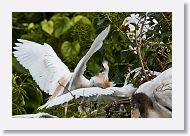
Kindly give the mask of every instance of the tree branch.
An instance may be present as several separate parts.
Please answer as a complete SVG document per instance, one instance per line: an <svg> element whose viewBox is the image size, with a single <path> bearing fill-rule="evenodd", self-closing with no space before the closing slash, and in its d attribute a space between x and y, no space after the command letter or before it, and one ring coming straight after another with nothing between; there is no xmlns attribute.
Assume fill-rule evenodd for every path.
<svg viewBox="0 0 190 136"><path fill-rule="evenodd" d="M136 47L137 52L140 62L142 69L143 72L146 80L147 82L149 80L148 76L147 76L143 61L141 54L140 48L141 50L142 37L142 33L145 22L146 20L147 14L146 12L144 19L142 23L142 25L140 29L140 32L137 38L136 32L137 34L137 29L139 21L138 23L137 23L135 31L135 38L136 46L137 48ZM139 36L139 40L137 39ZM139 22L141 20L140 18Z"/></svg>

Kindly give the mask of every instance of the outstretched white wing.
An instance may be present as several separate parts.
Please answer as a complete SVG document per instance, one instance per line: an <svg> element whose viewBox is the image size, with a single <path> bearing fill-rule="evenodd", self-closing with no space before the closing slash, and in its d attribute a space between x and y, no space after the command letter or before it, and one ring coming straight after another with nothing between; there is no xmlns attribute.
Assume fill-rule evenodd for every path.
<svg viewBox="0 0 190 136"><path fill-rule="evenodd" d="M111 25L110 27L110 25L98 35L92 44L91 47L84 57L80 60L75 69L73 75L69 84L68 90L72 90L74 88L75 90L75 88L71 86L74 84L76 84L81 81L78 81L81 79L80 76L83 75L84 72L86 68L86 64L93 54L97 51L102 47L103 41L106 37L108 34L110 30Z"/></svg>
<svg viewBox="0 0 190 136"><path fill-rule="evenodd" d="M23 66L24 67L29 70L30 73L35 81L43 91L51 95L54 93L57 82L61 79L64 78L64 80L68 80L71 76L71 74L68 68L60 59L56 54L50 45L44 43L44 45L29 41L27 40L19 39L17 40L21 43L15 43L16 47L13 48L17 51L12 52L17 59Z"/></svg>
<svg viewBox="0 0 190 136"><path fill-rule="evenodd" d="M109 95L114 93L115 89L104 89L97 87L92 87L88 88L80 88L67 93L57 97L51 100L47 101L47 103L38 108L41 109L42 109L46 107L47 108L49 108L56 105L62 104L66 102L68 102L73 99L76 98L76 99L80 97L88 97L98 95Z"/></svg>
<svg viewBox="0 0 190 136"><path fill-rule="evenodd" d="M105 89L98 87L81 88L77 89L62 95L55 98L51 100L50 100L45 104L38 108L41 109L45 108L49 108L56 105L62 104L68 102L73 99L76 98L76 99L80 97L87 97L103 95L109 95L113 94L114 95L121 96L121 95L123 96L125 92L126 97L127 96L130 96L135 90L135 89L131 84L127 85L126 85L122 87L109 87Z"/></svg>

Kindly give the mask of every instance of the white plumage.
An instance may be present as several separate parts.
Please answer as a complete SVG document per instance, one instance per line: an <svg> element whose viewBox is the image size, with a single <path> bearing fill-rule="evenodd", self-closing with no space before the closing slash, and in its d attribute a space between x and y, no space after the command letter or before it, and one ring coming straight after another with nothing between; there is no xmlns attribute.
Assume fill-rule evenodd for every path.
<svg viewBox="0 0 190 136"><path fill-rule="evenodd" d="M67 66L63 63L62 62L56 54L50 45L46 44L42 45L37 43L26 40L18 39L19 42L22 42L20 43L14 43L18 46L13 48L17 50L13 52L15 56L22 66L29 70L29 71L33 78L42 90L50 95L52 95L55 88L55 85L57 81L63 77L63 78L68 79L71 77L71 74Z"/></svg>
<svg viewBox="0 0 190 136"><path fill-rule="evenodd" d="M75 83L76 85L79 81L81 77L81 76L84 72L86 68L86 64L92 55L102 47L103 41L106 37L108 34L110 30L110 26L107 27L107 28L98 35L92 44L91 48L89 50L84 57L80 60L75 69L73 75L69 84L68 91L69 89L69 91L77 88L76 86L75 88ZM87 85L90 86L90 83Z"/></svg>
<svg viewBox="0 0 190 136"><path fill-rule="evenodd" d="M16 115L11 116L14 118L59 118L56 116L54 116L47 113L39 112L40 113L32 114L28 114Z"/></svg>
<svg viewBox="0 0 190 136"><path fill-rule="evenodd" d="M109 69L108 62L104 60L102 63L102 70L104 70L100 73L99 73L95 76L90 79L90 86L94 86L98 87L96 86L103 88L112 87L110 86L115 86L114 82L109 82L108 73L109 75Z"/></svg>
<svg viewBox="0 0 190 136"><path fill-rule="evenodd" d="M163 99L164 97L164 93L167 93L169 91L170 97L172 94L172 68L170 68L168 69L163 72L158 76L152 80L145 83L140 86L139 87L135 93L139 93L142 92L146 94L148 96L153 99L155 96L155 94L161 94L157 97L161 96L162 93L163 95ZM171 99L170 98L170 102L168 101L169 102L167 103L171 103Z"/></svg>
<svg viewBox="0 0 190 136"><path fill-rule="evenodd" d="M17 40L21 43L15 43L16 47L13 48L17 51L12 52L14 55L20 63L21 64L27 69L28 69L33 78L42 90L50 95L52 95L52 99L53 98L62 94L69 82L69 88L66 90L72 90L83 87L89 87L91 84L89 80L83 76L84 72L86 68L86 64L92 55L98 50L102 47L103 41L106 37L108 34L110 30L110 26L109 26L99 34L96 38L91 47L84 57L80 60L76 67L74 71L74 73L71 73L67 66L64 64L56 54L50 45L44 43L44 45L39 44L31 41L20 39Z"/></svg>
<svg viewBox="0 0 190 136"><path fill-rule="evenodd" d="M172 68L169 68L163 72L158 76L152 80L145 83L140 86L135 93L135 94L142 93L146 94L151 100L153 104L154 110L154 114L154 115L151 115L152 111L151 113L150 111L150 117L172 117L172 81ZM156 112L157 116L154 116L155 114Z"/></svg>
<svg viewBox="0 0 190 136"><path fill-rule="evenodd" d="M76 99L80 97L87 97L103 95L112 95L110 94L117 96L123 96L127 97L131 95L135 92L136 88L134 88L132 84L127 84L129 85L125 85L122 87L109 87L104 89L99 87L80 88L67 93L57 97L49 101L45 104L38 109L49 108L56 105L62 104L68 102L73 99L76 98Z"/></svg>

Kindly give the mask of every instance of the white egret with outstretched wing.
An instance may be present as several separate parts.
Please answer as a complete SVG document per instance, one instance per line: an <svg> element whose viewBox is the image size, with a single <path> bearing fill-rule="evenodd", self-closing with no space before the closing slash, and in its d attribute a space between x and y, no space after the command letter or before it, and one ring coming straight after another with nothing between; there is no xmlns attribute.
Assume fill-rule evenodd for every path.
<svg viewBox="0 0 190 136"><path fill-rule="evenodd" d="M121 87L110 87L103 89L105 88L95 87L81 88L74 90L62 95L55 98L49 101L45 104L38 108L40 109L49 108L56 105L63 104L70 101L74 99L74 98L77 99L81 97L89 97L93 96L108 95L120 96L125 97L123 96L128 97L130 96L135 92L136 88L134 88L132 84L128 84Z"/></svg>
<svg viewBox="0 0 190 136"><path fill-rule="evenodd" d="M108 34L110 30L110 26L107 27L107 28L98 35L92 44L91 48L89 50L84 57L80 60L75 69L72 78L71 76L71 80L69 84L68 90L70 91L77 88L76 86L75 88L75 84L79 84L78 83L83 77L80 76L84 73L84 72L86 68L86 64L92 55L102 47L103 41L106 37ZM90 84L87 85L90 86Z"/></svg>
<svg viewBox="0 0 190 136"><path fill-rule="evenodd" d="M51 98L57 97L58 96L64 92L66 86L70 87L66 90L71 90L83 87L88 87L93 84L84 76L83 75L86 68L86 64L92 55L102 47L103 41L106 37L108 34L110 30L110 26L109 26L99 34L96 38L91 47L84 57L80 60L76 67L73 74L68 68L55 53L51 46L45 43L42 45L31 41L20 39L17 40L21 43L15 43L16 47L13 48L17 51L12 52L22 66L29 70L30 73L35 81L43 91L53 96Z"/></svg>

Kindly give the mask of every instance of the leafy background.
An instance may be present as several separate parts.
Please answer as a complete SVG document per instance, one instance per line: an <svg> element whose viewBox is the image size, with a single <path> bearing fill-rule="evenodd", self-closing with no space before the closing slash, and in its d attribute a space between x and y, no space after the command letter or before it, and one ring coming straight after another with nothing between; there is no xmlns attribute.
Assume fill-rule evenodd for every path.
<svg viewBox="0 0 190 136"><path fill-rule="evenodd" d="M87 70L85 71L85 75L88 79L100 71L101 62L106 59L109 63L110 71L109 76L110 80L115 82L117 86L122 86L124 82L126 74L132 70L140 66L138 56L133 52L128 49L130 45L134 47L134 44L127 38L126 31L126 27L122 26L124 19L132 13L116 12L97 12L93 13L81 12L44 13L32 12L27 13L25 12L12 12L12 38L13 48L14 44L19 38L31 40L42 44L46 43L50 44L57 54L72 72L79 61L85 54L87 52L96 36L111 23L111 30L108 36L104 41L103 47L96 53L92 57L87 64ZM145 64L152 70L161 72L172 66L172 13L168 12L154 12L147 15L155 18L158 22L154 30L147 33L147 36L151 38L142 42L141 53ZM42 92L33 80L28 70L23 68L13 56L12 59L12 115L36 113L40 111L36 109L47 101L48 95ZM69 103L69 107L67 117L105 117L105 113L102 107L106 105L106 101L101 101L97 106L97 100L87 103L80 104L84 112L85 113L79 113L78 108L78 100L74 100ZM61 117L65 117L63 104L42 111ZM129 111L127 106L123 111L116 114L112 117L128 117ZM135 78L131 77L129 81L137 87L142 83L139 76ZM140 15L145 15L141 11Z"/></svg>

